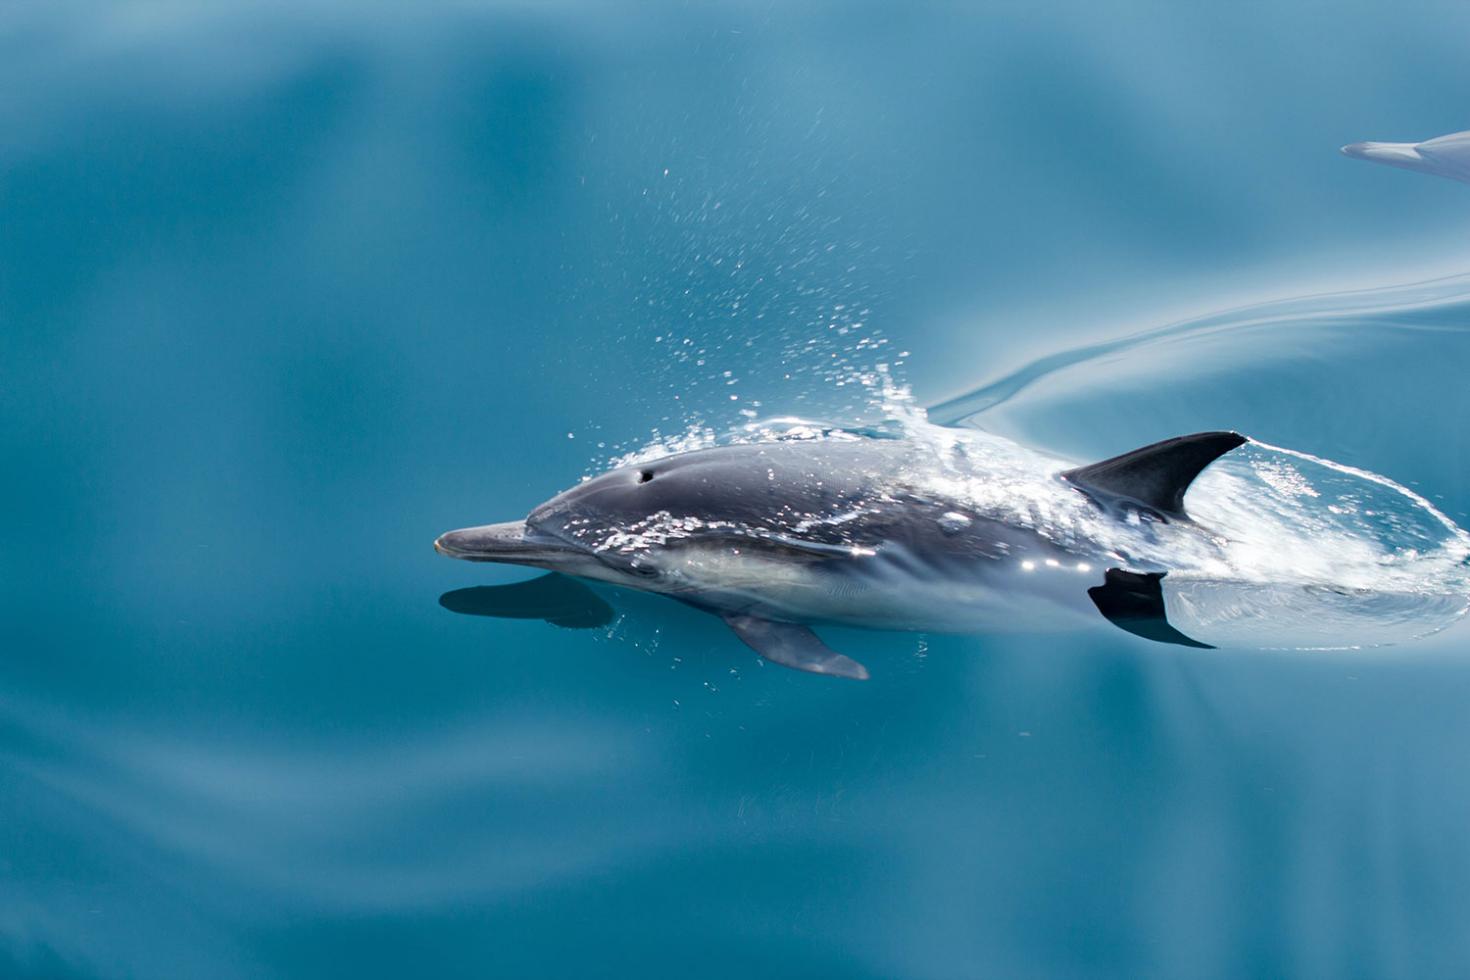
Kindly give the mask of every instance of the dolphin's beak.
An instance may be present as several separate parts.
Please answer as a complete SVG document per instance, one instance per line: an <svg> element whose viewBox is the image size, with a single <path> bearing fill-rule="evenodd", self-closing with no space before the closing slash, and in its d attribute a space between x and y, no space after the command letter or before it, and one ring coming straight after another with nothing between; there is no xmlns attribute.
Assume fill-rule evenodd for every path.
<svg viewBox="0 0 1470 980"><path fill-rule="evenodd" d="M528 537L524 521L508 522L448 531L434 541L435 550L446 556L473 561L495 562L553 568L566 564L568 558L574 554L573 550L554 541Z"/></svg>
<svg viewBox="0 0 1470 980"><path fill-rule="evenodd" d="M1350 157L1369 160L1410 169L1419 169L1424 167L1425 162L1414 143L1359 142L1343 146L1340 152Z"/></svg>

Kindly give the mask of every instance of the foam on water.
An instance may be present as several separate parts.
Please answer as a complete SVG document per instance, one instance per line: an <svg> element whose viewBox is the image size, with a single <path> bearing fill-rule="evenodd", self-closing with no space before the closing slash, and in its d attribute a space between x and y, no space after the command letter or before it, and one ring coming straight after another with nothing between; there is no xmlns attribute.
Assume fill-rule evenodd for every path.
<svg viewBox="0 0 1470 980"><path fill-rule="evenodd" d="M1171 618L1191 622L1196 633L1215 635L1233 642L1266 647L1330 648L1379 646L1440 631L1465 614L1470 593L1470 536L1425 498L1383 476L1290 449L1253 442L1206 471L1188 497L1192 514L1226 538L1226 567L1183 568L1173 576Z"/></svg>

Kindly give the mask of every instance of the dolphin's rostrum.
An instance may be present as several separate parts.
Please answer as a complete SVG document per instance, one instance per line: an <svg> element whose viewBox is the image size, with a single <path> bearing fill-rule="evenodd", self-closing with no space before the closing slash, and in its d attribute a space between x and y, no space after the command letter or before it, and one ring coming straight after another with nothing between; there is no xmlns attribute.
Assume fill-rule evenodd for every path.
<svg viewBox="0 0 1470 980"><path fill-rule="evenodd" d="M1070 611L1104 615L1132 633L1163 641L1203 647L1167 624L1159 581L1168 570L1158 558L1183 537L1207 548L1211 536L1187 517L1182 500L1191 481L1214 459L1247 441L1235 432L1205 432L1160 442L1090 466L1066 469L1000 439L975 447L958 438L940 448L900 439L856 438L797 440L713 447L623 467L590 479L537 507L525 520L452 530L434 542L439 553L462 559L526 565L670 596L722 617L740 639L768 660L805 671L866 679L865 667L825 646L809 626L837 624L886 629L965 632Z"/></svg>
<svg viewBox="0 0 1470 980"><path fill-rule="evenodd" d="M1464 182L1470 182L1470 131L1452 133L1416 143L1399 143L1370 141L1353 143L1342 147L1341 152L1348 157L1382 163L1391 166L1445 177Z"/></svg>

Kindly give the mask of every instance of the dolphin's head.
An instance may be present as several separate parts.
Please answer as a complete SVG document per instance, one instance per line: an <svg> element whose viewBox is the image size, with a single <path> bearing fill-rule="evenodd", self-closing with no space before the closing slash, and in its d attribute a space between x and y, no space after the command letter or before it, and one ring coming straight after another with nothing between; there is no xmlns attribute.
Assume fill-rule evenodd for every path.
<svg viewBox="0 0 1470 980"><path fill-rule="evenodd" d="M1417 143L1397 143L1372 141L1352 143L1342 147L1340 152L1349 157L1377 162L1396 167L1430 174L1470 183L1470 131L1449 134Z"/></svg>
<svg viewBox="0 0 1470 980"><path fill-rule="evenodd" d="M435 540L435 549L442 554L465 560L527 565L644 588L654 576L645 563L613 546L619 534L636 534L636 527L656 511L641 489L648 481L651 466L620 468L583 483L556 496L534 509L526 519L449 531Z"/></svg>
<svg viewBox="0 0 1470 980"><path fill-rule="evenodd" d="M447 531L434 545L441 554L468 560L528 565L656 592L695 591L704 583L697 581L702 563L689 560L696 551L708 558L713 538L728 548L731 541L751 543L746 556L766 538L749 534L770 516L772 495L778 492L770 467L752 465L760 454L754 447L729 447L681 454L613 470L575 486L535 508L525 520Z"/></svg>

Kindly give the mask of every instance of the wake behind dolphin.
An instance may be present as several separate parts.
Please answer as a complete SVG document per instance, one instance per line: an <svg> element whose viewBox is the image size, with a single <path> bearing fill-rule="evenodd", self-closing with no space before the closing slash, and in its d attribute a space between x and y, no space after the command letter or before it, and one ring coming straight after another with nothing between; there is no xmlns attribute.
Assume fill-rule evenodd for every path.
<svg viewBox="0 0 1470 980"><path fill-rule="evenodd" d="M940 427L911 418L886 435L792 425L787 438L767 428L757 440L632 461L554 497L523 520L447 532L434 543L441 553L458 558L533 566L673 597L721 617L745 643L773 662L813 672L865 679L867 668L826 647L809 627L824 624L939 632L1048 627L1102 618L1141 637L1180 645L1341 646L1389 643L1440 629L1465 612L1470 538L1424 500L1382 478L1252 443L1234 432L1209 432L1170 439L1080 468L988 433ZM1194 478L1223 455L1259 449L1246 470L1220 473L1196 514L1183 505ZM1328 517L1312 516L1306 502L1321 502ZM1314 466L1326 468L1312 483L1302 472Z"/></svg>

